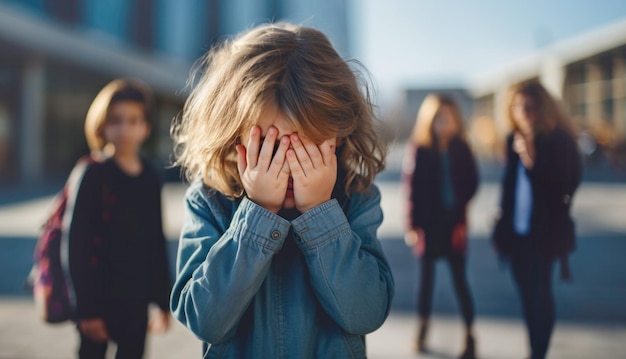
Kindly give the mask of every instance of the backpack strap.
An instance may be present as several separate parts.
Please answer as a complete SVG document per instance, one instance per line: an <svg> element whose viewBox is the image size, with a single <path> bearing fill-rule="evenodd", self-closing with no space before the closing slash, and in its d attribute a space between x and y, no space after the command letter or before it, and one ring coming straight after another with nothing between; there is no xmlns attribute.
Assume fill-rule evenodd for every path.
<svg viewBox="0 0 626 359"><path fill-rule="evenodd" d="M63 215L61 237L61 263L67 287L70 304L72 308L76 308L76 301L74 289L69 267L69 232L73 215L76 198L83 178L89 167L95 163L100 163L100 161L91 156L82 156L77 162L70 174L64 188L66 195L66 199L65 210Z"/></svg>
<svg viewBox="0 0 626 359"><path fill-rule="evenodd" d="M71 214L73 210L73 204L76 197L77 188L89 164L95 162L89 157L83 157L78 162L70 175L65 185L54 198L52 204L52 210L43 226L34 251L33 266L27 282L32 287L35 303L42 320L48 323L60 323L74 318L74 312L73 291L70 290L67 260L68 217L66 213Z"/></svg>

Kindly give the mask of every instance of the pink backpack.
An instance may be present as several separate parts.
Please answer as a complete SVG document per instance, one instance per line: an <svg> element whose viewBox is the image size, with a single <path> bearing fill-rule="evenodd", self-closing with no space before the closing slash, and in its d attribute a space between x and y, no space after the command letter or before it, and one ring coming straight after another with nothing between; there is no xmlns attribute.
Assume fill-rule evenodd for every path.
<svg viewBox="0 0 626 359"><path fill-rule="evenodd" d="M33 288L33 294L38 312L43 320L48 323L58 323L74 319L73 293L69 276L67 256L68 252L67 245L68 239L69 223L66 219L71 220L75 198L82 178L89 165L97 161L89 156L84 156L77 162L64 187L55 197L53 201L51 213L43 226L34 251L34 264L31 271L30 278Z"/></svg>

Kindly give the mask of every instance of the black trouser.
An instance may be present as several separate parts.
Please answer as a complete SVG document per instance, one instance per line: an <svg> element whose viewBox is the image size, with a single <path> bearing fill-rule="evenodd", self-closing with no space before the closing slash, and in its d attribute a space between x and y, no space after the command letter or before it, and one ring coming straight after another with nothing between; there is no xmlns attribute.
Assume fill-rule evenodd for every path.
<svg viewBox="0 0 626 359"><path fill-rule="evenodd" d="M134 306L126 304L127 307L115 308L115 312L107 314L105 320L106 328L111 340L117 344L116 359L138 359L142 358L144 353L147 328L147 310L146 305ZM80 332L80 338L79 359L104 359L108 346L108 342L96 342L84 336Z"/></svg>
<svg viewBox="0 0 626 359"><path fill-rule="evenodd" d="M516 249L511 256L512 274L518 289L521 301L523 314L528 334L531 350L531 359L544 359L548 349L552 332L555 324L555 307L552 289L552 272L555 261L553 257L532 253L529 245L522 242L516 244Z"/></svg>
<svg viewBox="0 0 626 359"><path fill-rule="evenodd" d="M442 258L446 259L450 267L455 290L464 322L467 328L472 326L474 318L474 310L472 298L466 276L466 259L464 255L456 252L452 252ZM421 279L418 300L418 312L421 319L427 319L431 316L435 273L435 266L437 257L423 256L421 259Z"/></svg>

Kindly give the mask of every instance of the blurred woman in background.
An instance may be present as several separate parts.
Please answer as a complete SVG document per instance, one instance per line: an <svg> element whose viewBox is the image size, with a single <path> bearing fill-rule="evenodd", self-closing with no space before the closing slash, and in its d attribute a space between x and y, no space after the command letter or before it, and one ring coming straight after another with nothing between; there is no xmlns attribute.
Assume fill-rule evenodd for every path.
<svg viewBox="0 0 626 359"><path fill-rule="evenodd" d="M567 281L570 277L567 257L574 249L574 224L570 216L570 209L574 193L581 179L581 160L570 124L555 101L538 81L533 80L513 85L510 89L506 106L508 118L512 131L506 142L506 164L502 185L500 208L500 216L496 223L493 236L494 244L498 254L510 261L513 277L519 291L524 318L528 333L532 359L544 359L546 355L555 321L555 312L552 288L552 269L557 258L561 260L561 277Z"/></svg>
<svg viewBox="0 0 626 359"><path fill-rule="evenodd" d="M419 322L416 350L420 352L426 351L426 339L432 307L432 301L436 259L445 258L450 266L456 293L465 325L465 347L461 355L462 359L475 358L475 346L472 328L474 317L474 310L472 298L466 276L467 225L466 218L466 206L477 190L478 178L474 157L464 137L463 121L458 106L451 98L436 94L429 94L421 105L409 143L408 155L403 166L404 182L409 194L408 222L409 227L404 236L408 246L412 246L421 258L421 275L418 304Z"/></svg>

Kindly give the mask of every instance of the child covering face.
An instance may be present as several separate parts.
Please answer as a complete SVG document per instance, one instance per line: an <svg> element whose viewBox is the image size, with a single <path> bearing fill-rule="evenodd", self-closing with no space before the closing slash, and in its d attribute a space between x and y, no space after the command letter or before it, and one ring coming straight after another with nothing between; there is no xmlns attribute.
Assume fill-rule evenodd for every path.
<svg viewBox="0 0 626 359"><path fill-rule="evenodd" d="M371 103L350 66L335 51L326 37L315 29L282 23L259 26L209 51L203 60L201 74L173 131L179 163L192 183L186 194L186 217L180 238L176 279L170 303L175 317L204 342L203 358L345 358L362 358L366 357L364 336L381 326L389 312L394 289L393 278L376 233L382 221L379 189L372 183L375 175L384 168L385 148L377 136Z"/></svg>

